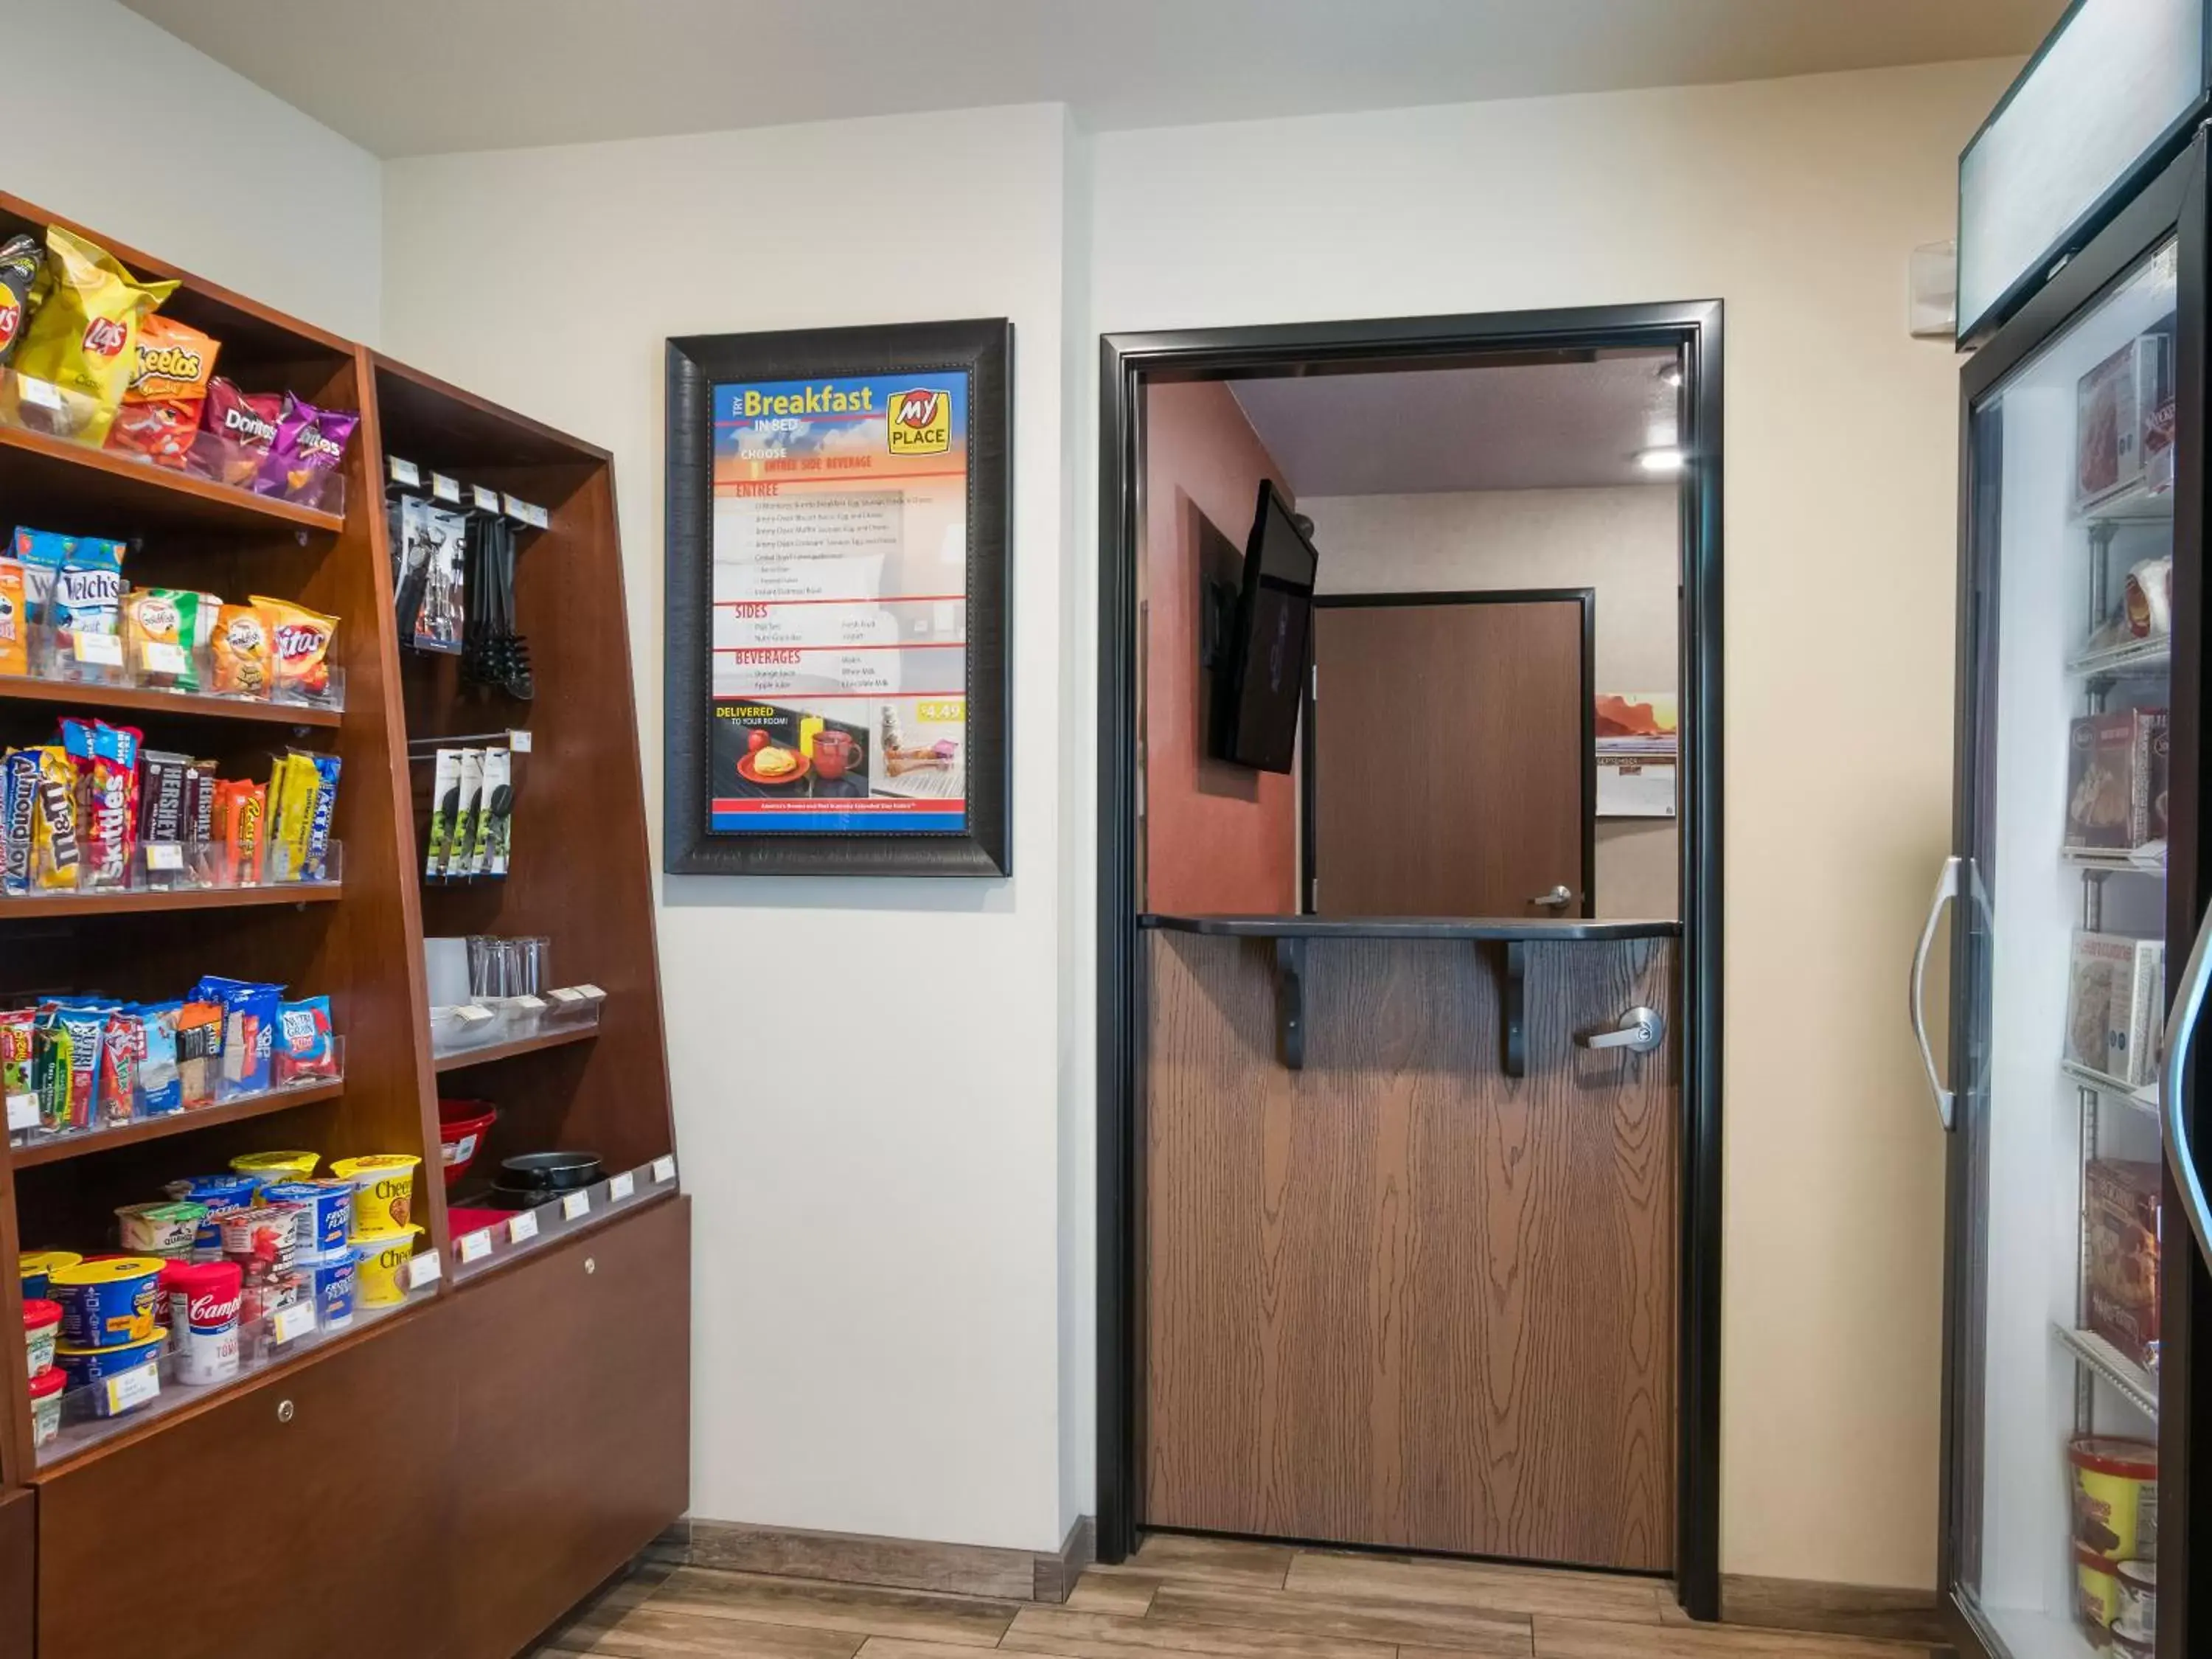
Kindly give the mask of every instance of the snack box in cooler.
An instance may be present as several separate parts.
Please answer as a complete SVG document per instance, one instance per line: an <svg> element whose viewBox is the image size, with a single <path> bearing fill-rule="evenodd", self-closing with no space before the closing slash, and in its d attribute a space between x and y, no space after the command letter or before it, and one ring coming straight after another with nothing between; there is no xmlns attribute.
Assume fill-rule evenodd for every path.
<svg viewBox="0 0 2212 1659"><path fill-rule="evenodd" d="M2072 848L2128 850L2165 838L2166 833L2167 716L2164 709L2135 708L2076 718L2070 723L2066 846Z"/></svg>
<svg viewBox="0 0 2212 1659"><path fill-rule="evenodd" d="M2093 368L2077 383L2077 410L2075 502L2082 509L2146 480L2147 471L2157 465L2153 482L2161 476L2170 486L2171 437L2161 438L2160 416L2172 400L2172 325L2168 321L2140 335Z"/></svg>
<svg viewBox="0 0 2212 1659"><path fill-rule="evenodd" d="M2136 1363L2155 1371L2159 1363L2160 1165L2150 1161L2093 1160L2084 1170L2084 1209L2089 1262L2088 1321L2090 1328Z"/></svg>
<svg viewBox="0 0 2212 1659"><path fill-rule="evenodd" d="M2160 1013L2163 1007L2163 942L2111 933L2081 932L2074 935L2069 958L2069 999L2064 1047L2067 1059L2133 1088L2154 1079L2160 1056Z"/></svg>

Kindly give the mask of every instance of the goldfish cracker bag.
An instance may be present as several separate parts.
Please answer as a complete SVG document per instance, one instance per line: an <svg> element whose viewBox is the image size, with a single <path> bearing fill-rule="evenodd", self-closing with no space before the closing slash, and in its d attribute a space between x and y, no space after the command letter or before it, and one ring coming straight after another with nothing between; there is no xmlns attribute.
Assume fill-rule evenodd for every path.
<svg viewBox="0 0 2212 1659"><path fill-rule="evenodd" d="M219 610L211 643L211 690L218 694L267 698L272 684L270 636L267 615L259 606L224 605Z"/></svg>
<svg viewBox="0 0 2212 1659"><path fill-rule="evenodd" d="M220 344L210 337L176 320L157 314L147 317L141 325L133 367L107 441L110 447L144 455L165 465L182 467L198 430Z"/></svg>
<svg viewBox="0 0 2212 1659"><path fill-rule="evenodd" d="M0 402L20 423L97 447L104 443L137 361L135 349L142 322L178 287L174 281L141 283L106 250L57 226L46 231L47 259L39 279L33 314L15 353L12 374L0 390Z"/></svg>
<svg viewBox="0 0 2212 1659"><path fill-rule="evenodd" d="M126 662L142 686L190 691L198 690L198 672L191 651L200 596L195 592L143 587L127 591L122 604L121 625Z"/></svg>
<svg viewBox="0 0 2212 1659"><path fill-rule="evenodd" d="M24 676L29 672L28 641L28 601L23 566L11 559L0 558L0 676Z"/></svg>
<svg viewBox="0 0 2212 1659"><path fill-rule="evenodd" d="M250 603L262 612L269 627L273 687L279 695L319 699L327 696L331 685L327 657L339 619L316 613L289 602L256 595Z"/></svg>

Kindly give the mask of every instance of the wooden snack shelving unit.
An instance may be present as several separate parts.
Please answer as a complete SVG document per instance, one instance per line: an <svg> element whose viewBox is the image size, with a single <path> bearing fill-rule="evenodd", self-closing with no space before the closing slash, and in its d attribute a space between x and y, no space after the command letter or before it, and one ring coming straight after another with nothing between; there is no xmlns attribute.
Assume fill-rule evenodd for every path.
<svg viewBox="0 0 2212 1659"><path fill-rule="evenodd" d="M343 714L0 678L0 745L47 741L60 714L82 711L142 727L150 747L190 749L246 776L293 741L343 757L336 826L344 856L337 889L0 899L0 1000L58 991L175 996L206 973L284 981L295 994L328 994L344 1048L343 1081L67 1139L0 1148L0 1375L26 1375L18 1259L27 1249L112 1249L114 1210L249 1151L416 1154L416 1215L443 1271L393 1309L221 1386L165 1389L156 1405L37 1450L22 1382L0 1387L0 1659L234 1659L245 1654L508 1659L685 1510L689 1465L689 1202L677 1185L641 772L611 464L606 453L72 224L143 276L182 280L163 310L222 342L220 371L252 390L289 388L320 406L361 410L340 513L318 512L0 425L0 532L15 524L143 541L125 573L131 583L282 596L342 618L331 659L346 675ZM547 528L523 532L515 601L537 678L528 702L463 682L453 659L418 655L398 643L383 484L387 454L517 495L549 510ZM464 1266L441 1180L440 1091L495 1100L501 1115L474 1168L523 1150L587 1149L619 1178L592 1207ZM560 975L604 989L598 1026L433 1054L424 934L546 935ZM533 734L518 767L513 871L504 881L426 884L419 847L431 780L409 744L495 727ZM0 194L0 237L64 221Z"/></svg>

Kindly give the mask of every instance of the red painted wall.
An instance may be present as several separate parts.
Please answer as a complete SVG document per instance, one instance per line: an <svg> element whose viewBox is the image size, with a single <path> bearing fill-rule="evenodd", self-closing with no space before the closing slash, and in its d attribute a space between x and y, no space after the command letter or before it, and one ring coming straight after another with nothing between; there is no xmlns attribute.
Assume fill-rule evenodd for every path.
<svg viewBox="0 0 2212 1659"><path fill-rule="evenodd" d="M1217 382L1151 386L1146 393L1145 616L1145 908L1156 912L1279 914L1296 910L1296 824L1293 776L1254 771L1208 758L1202 728L1199 654L1200 558L1209 525L1241 557L1262 476L1287 487L1226 386Z"/></svg>

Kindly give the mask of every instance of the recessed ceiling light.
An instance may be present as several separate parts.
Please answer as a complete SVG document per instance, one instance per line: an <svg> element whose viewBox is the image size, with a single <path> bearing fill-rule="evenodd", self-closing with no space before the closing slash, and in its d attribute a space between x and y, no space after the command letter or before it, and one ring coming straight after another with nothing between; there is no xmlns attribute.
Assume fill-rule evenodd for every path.
<svg viewBox="0 0 2212 1659"><path fill-rule="evenodd" d="M1671 387L1678 387L1682 384L1683 374L1679 362L1668 362L1656 371L1656 377L1660 382Z"/></svg>
<svg viewBox="0 0 2212 1659"><path fill-rule="evenodd" d="M1666 447L1644 449L1637 453L1635 459L1644 470L1655 472L1669 472L1681 471L1686 459L1680 447Z"/></svg>

